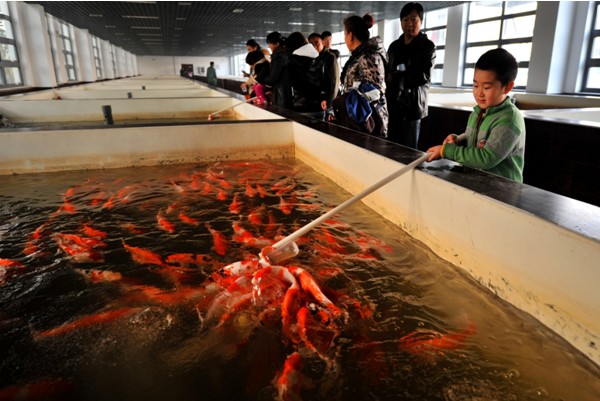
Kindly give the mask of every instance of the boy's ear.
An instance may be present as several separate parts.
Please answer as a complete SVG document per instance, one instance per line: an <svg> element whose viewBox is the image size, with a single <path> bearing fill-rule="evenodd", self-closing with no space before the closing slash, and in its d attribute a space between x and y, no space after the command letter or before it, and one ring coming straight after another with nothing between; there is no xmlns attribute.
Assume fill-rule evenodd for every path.
<svg viewBox="0 0 600 401"><path fill-rule="evenodd" d="M513 81L509 81L503 88L503 94L507 94L513 89L515 82Z"/></svg>

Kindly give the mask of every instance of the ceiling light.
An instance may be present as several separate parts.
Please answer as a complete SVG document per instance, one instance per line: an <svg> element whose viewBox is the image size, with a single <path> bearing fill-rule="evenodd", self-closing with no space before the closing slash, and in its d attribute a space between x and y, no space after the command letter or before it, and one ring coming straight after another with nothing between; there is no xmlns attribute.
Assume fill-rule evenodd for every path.
<svg viewBox="0 0 600 401"><path fill-rule="evenodd" d="M245 10L238 8L231 11L234 13L241 13Z"/></svg>
<svg viewBox="0 0 600 401"><path fill-rule="evenodd" d="M189 6L192 4L189 2L179 2L178 5L181 6Z"/></svg>
<svg viewBox="0 0 600 401"><path fill-rule="evenodd" d="M110 29L115 28L117 27L113 25L105 25L105 28L112 28Z"/></svg>
<svg viewBox="0 0 600 401"><path fill-rule="evenodd" d="M162 34L158 33L137 33L138 36L162 36Z"/></svg>
<svg viewBox="0 0 600 401"><path fill-rule="evenodd" d="M121 17L123 18L134 19L153 19L155 20L160 18L157 16L135 16L125 15Z"/></svg>
<svg viewBox="0 0 600 401"><path fill-rule="evenodd" d="M354 11L348 10L344 10L326 9L319 9L318 12L329 13L338 13L342 14L345 13L349 13L356 14L356 12Z"/></svg>
<svg viewBox="0 0 600 401"><path fill-rule="evenodd" d="M89 14L90 17L103 17L103 15L101 14Z"/></svg>
<svg viewBox="0 0 600 401"><path fill-rule="evenodd" d="M291 7L290 6L289 11L302 11L302 8L300 7Z"/></svg>
<svg viewBox="0 0 600 401"><path fill-rule="evenodd" d="M179 21L186 21L186 17L176 17L176 20Z"/></svg>
<svg viewBox="0 0 600 401"><path fill-rule="evenodd" d="M312 22L305 22L307 23L299 22L289 22L289 25L308 25L313 26L316 24Z"/></svg>
<svg viewBox="0 0 600 401"><path fill-rule="evenodd" d="M262 23L272 25L276 23L273 21L265 21Z"/></svg>
<svg viewBox="0 0 600 401"><path fill-rule="evenodd" d="M132 26L129 28L134 29L153 29L151 30L158 29L162 29L159 27L152 27L136 26Z"/></svg>

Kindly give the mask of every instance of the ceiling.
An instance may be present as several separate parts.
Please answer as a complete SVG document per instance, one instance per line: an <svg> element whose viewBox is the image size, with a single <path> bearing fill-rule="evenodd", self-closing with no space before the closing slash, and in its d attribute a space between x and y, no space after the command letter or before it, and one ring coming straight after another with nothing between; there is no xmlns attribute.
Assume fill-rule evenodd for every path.
<svg viewBox="0 0 600 401"><path fill-rule="evenodd" d="M398 18L401 7L407 2L386 1L189 1L27 1L42 5L46 12L79 28L86 29L92 34L136 55L173 56L198 56L227 57L245 52L245 44L248 39L255 38L261 46L266 46L265 38L268 33L279 30L285 37L294 30L307 34L328 30L332 32L342 31L342 20L349 15L371 13L376 21ZM464 3L465 1L423 1L425 12Z"/></svg>

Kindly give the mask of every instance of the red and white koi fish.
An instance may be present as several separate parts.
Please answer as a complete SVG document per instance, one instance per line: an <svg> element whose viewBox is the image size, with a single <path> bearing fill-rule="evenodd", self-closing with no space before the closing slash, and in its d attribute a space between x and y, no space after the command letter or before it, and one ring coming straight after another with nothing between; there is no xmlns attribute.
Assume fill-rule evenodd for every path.
<svg viewBox="0 0 600 401"><path fill-rule="evenodd" d="M67 322L55 328L41 332L36 335L37 338L47 338L65 334L84 328L101 324L109 323L117 320L125 316L140 312L144 309L140 308L135 308L127 307L103 312L82 317L73 321Z"/></svg>
<svg viewBox="0 0 600 401"><path fill-rule="evenodd" d="M88 281L96 283L100 282L104 282L121 281L123 278L121 273L104 270L89 269L85 270L81 269L76 269L76 271L85 277Z"/></svg>
<svg viewBox="0 0 600 401"><path fill-rule="evenodd" d="M226 191L224 189L220 188L219 188L217 196L217 199L221 201L224 201L228 199L228 195Z"/></svg>
<svg viewBox="0 0 600 401"><path fill-rule="evenodd" d="M311 294L316 301L321 305L329 310L335 318L339 317L342 313L341 309L336 306L321 290L319 286L312 276L305 270L299 267L293 266L289 266L287 269L297 278L303 291Z"/></svg>
<svg viewBox="0 0 600 401"><path fill-rule="evenodd" d="M291 203L287 201L281 196L279 196L280 199L279 208L284 214L288 215L292 213L292 207Z"/></svg>
<svg viewBox="0 0 600 401"><path fill-rule="evenodd" d="M21 269L25 266L19 262L9 259L0 258L0 285L2 285L6 282L6 278L16 269Z"/></svg>
<svg viewBox="0 0 600 401"><path fill-rule="evenodd" d="M105 257L96 248L101 247L105 247L106 243L98 239L80 236L73 234L68 234L58 233L53 236L61 249L70 256L73 261L80 263L103 262Z"/></svg>
<svg viewBox="0 0 600 401"><path fill-rule="evenodd" d="M245 187L246 193L246 195L251 198L255 197L257 193L256 191L251 185L247 179L246 181Z"/></svg>
<svg viewBox="0 0 600 401"><path fill-rule="evenodd" d="M265 188L258 183L256 185L256 191L258 194L260 198L264 198L267 196L267 192Z"/></svg>
<svg viewBox="0 0 600 401"><path fill-rule="evenodd" d="M159 228L160 228L165 231L172 234L175 232L175 226L163 216L161 211L159 210L157 214L157 221Z"/></svg>
<svg viewBox="0 0 600 401"><path fill-rule="evenodd" d="M129 251L134 261L140 264L148 264L161 266L164 264L161 256L154 252L149 250L136 247L130 246L123 242L125 249Z"/></svg>
<svg viewBox="0 0 600 401"><path fill-rule="evenodd" d="M245 244L246 245L254 247L262 247L272 245L273 241L269 239L261 237L256 237L249 231L242 227L240 223L234 221L232 224L234 231L234 235L232 238L233 241Z"/></svg>
<svg viewBox="0 0 600 401"><path fill-rule="evenodd" d="M256 226L258 226L262 225L262 220L264 216L266 209L265 203L261 205L261 206L255 209L250 213L249 212L248 219L249 221Z"/></svg>
<svg viewBox="0 0 600 401"><path fill-rule="evenodd" d="M121 226L120 227L133 234L137 234L136 235L145 233L145 230L142 229L138 227L133 223L123 223L119 225Z"/></svg>
<svg viewBox="0 0 600 401"><path fill-rule="evenodd" d="M171 183L176 192L180 193L184 193L185 191L185 189L180 185L175 182L176 181L171 180Z"/></svg>
<svg viewBox="0 0 600 401"><path fill-rule="evenodd" d="M294 352L287 357L282 370L277 375L274 380L277 390L277 401L302 401L301 393L303 382L303 378L301 372L303 364L301 355L297 352Z"/></svg>
<svg viewBox="0 0 600 401"><path fill-rule="evenodd" d="M447 350L454 350L463 347L468 337L475 333L476 327L472 321L468 321L468 325L465 329L455 332L450 332L446 334L442 334L426 330L416 331L400 338L400 348L406 352L413 354L434 353Z"/></svg>
<svg viewBox="0 0 600 401"><path fill-rule="evenodd" d="M226 254L229 244L226 238L223 234L218 231L214 229L207 223L205 223L205 227L209 230L213 238L213 243L215 252L220 255L223 256Z"/></svg>

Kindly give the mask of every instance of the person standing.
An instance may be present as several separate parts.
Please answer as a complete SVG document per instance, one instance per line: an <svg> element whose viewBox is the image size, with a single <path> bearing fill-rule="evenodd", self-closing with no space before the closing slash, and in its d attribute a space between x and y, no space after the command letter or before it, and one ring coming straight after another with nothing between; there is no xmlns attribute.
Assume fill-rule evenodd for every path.
<svg viewBox="0 0 600 401"><path fill-rule="evenodd" d="M338 94L340 83L340 74L339 63L334 55L324 47L323 41L321 35L317 33L312 33L308 38L308 40L314 47L319 54L315 61L315 63L319 69L323 68L323 81L321 85L321 107L323 111L327 111L331 106L333 100Z"/></svg>
<svg viewBox="0 0 600 401"><path fill-rule="evenodd" d="M214 66L214 62L211 61L209 66L207 70L207 80L209 85L213 86L217 86L217 75L216 70Z"/></svg>
<svg viewBox="0 0 600 401"><path fill-rule="evenodd" d="M367 14L363 17L355 15L344 19L344 38L351 55L343 68L341 75L342 88L340 94L333 102L336 121L342 125L382 138L387 138L388 112L385 95L386 86L385 79L387 56L381 40L378 36L371 38L369 30L373 25L374 21L371 15ZM365 107L363 99L367 99L369 107ZM356 97L356 91L361 93Z"/></svg>
<svg viewBox="0 0 600 401"><path fill-rule="evenodd" d="M388 47L389 68L386 78L387 88L386 93L390 114L388 136L391 141L413 148L417 149L420 131L421 120L428 115L428 94L431 83L431 73L436 55L434 43L421 31L424 11L420 3L411 2L406 4L400 12L400 17L403 34Z"/></svg>
<svg viewBox="0 0 600 401"><path fill-rule="evenodd" d="M269 75L259 82L259 83L272 88L273 100L273 105L285 108L291 110L293 109L293 98L290 75L288 66L289 62L289 56L285 46L285 38L279 32L275 31L268 34L266 38L268 46L271 51L271 65Z"/></svg>
<svg viewBox="0 0 600 401"><path fill-rule="evenodd" d="M340 58L340 53L337 49L333 49L331 48L332 38L332 33L328 31L324 31L321 35L325 49L332 53L336 58L336 60Z"/></svg>

